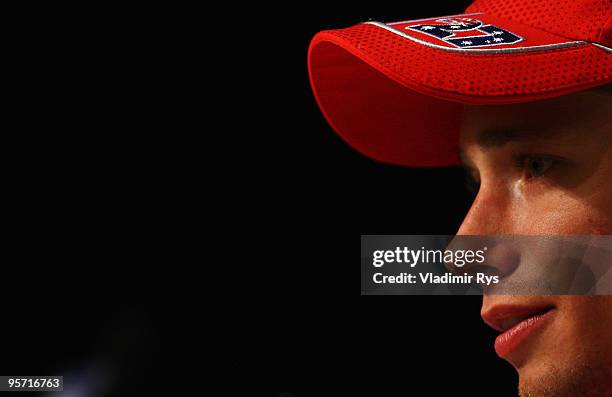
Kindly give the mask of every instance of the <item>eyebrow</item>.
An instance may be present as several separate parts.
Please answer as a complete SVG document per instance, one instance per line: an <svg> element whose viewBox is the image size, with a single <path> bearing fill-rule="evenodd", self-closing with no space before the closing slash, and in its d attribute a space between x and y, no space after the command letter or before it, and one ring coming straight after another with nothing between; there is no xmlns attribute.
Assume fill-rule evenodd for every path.
<svg viewBox="0 0 612 397"><path fill-rule="evenodd" d="M563 134L563 131L557 129L551 130L539 129L499 128L495 127L486 129L478 133L476 137L476 142L480 147L485 148L501 147L510 142L519 141L543 139L549 139ZM469 170L476 170L477 168L464 149L460 147L460 158L464 167Z"/></svg>
<svg viewBox="0 0 612 397"><path fill-rule="evenodd" d="M496 147L500 147L510 142L515 141L530 140L551 138L563 134L563 132L557 129L546 130L542 129L510 129L492 128L481 131L477 136L476 141L478 145L485 148Z"/></svg>

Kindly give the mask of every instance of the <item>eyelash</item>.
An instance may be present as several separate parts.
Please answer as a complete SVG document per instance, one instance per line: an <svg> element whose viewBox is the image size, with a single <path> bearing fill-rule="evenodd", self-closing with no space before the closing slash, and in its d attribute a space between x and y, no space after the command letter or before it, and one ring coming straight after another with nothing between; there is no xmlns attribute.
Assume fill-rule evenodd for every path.
<svg viewBox="0 0 612 397"><path fill-rule="evenodd" d="M559 163L560 159L550 155L532 154L526 155L519 155L515 157L516 167L520 172L525 174L526 179L539 178L543 177L551 168ZM465 185L469 193L473 196L477 194L480 188L480 180L474 175L478 173L468 167L464 167L465 175ZM543 171L535 173L529 170L530 164L532 167L533 161L540 160L545 161L547 165Z"/></svg>
<svg viewBox="0 0 612 397"><path fill-rule="evenodd" d="M548 155L532 154L527 155L521 155L516 158L517 166L519 170L525 174L526 179L537 178L543 177L550 169L552 167L559 163L559 159L555 157ZM530 169L530 167L536 166L536 162L540 162L539 166L541 166L544 162L543 169L544 170L540 170Z"/></svg>

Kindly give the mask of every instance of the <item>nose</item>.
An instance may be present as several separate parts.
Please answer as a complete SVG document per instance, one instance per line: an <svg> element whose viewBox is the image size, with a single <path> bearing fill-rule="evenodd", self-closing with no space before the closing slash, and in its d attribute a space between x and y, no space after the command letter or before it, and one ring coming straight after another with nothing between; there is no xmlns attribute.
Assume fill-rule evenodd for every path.
<svg viewBox="0 0 612 397"><path fill-rule="evenodd" d="M500 186L491 185L487 186L482 185L480 190L457 233L456 242L463 247L469 246L473 249L486 249L485 262L465 265L461 271L473 275L483 273L489 276L494 275L499 276L499 280L507 278L518 269L520 261L520 255L512 244L509 234L513 234L514 230L508 195L504 194L504 189Z"/></svg>
<svg viewBox="0 0 612 397"><path fill-rule="evenodd" d="M518 268L521 260L520 252L512 242L510 237L504 236L489 237L479 238L482 246L486 247L485 259L481 264L475 263L467 264L462 270L468 274L475 276L479 273L483 273L488 276L498 276L501 283L511 276Z"/></svg>
<svg viewBox="0 0 612 397"><path fill-rule="evenodd" d="M508 206L508 201L503 192L503 187L494 185L489 187L482 185L473 203L456 234L459 235L497 235L509 232L509 221L506 217Z"/></svg>
<svg viewBox="0 0 612 397"><path fill-rule="evenodd" d="M465 256L465 253L474 253L475 260L460 260L456 259L447 263L447 268L453 272L456 272L461 274L465 273L476 278L478 273L482 273L487 276L498 276L500 280L508 277L515 272L519 265L521 260L520 249L520 244L515 244L515 237L509 236L486 236L465 235L461 236L455 236L446 249Z"/></svg>

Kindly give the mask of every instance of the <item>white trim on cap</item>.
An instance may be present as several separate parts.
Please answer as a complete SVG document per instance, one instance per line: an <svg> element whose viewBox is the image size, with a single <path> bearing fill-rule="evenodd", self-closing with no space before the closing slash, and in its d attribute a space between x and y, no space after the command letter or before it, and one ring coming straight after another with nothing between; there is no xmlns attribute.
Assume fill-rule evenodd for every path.
<svg viewBox="0 0 612 397"><path fill-rule="evenodd" d="M457 17L471 16L476 15L480 15L484 13L482 12L477 12L475 13L463 14L459 14L444 16L425 18L413 20L410 20L395 22L388 23L387 25L392 25L401 24L409 22L415 22L428 21L434 19L443 19Z"/></svg>
<svg viewBox="0 0 612 397"><path fill-rule="evenodd" d="M541 45L521 47L499 48L495 49L487 48L455 48L443 46L424 41L409 35L393 27L380 22L369 21L363 23L376 26L391 32L405 38L426 46L452 52L469 53L487 53L491 54L505 53L524 52L556 49L569 47L586 44L589 44L584 41L572 41L545 45Z"/></svg>
<svg viewBox="0 0 612 397"><path fill-rule="evenodd" d="M590 43L593 45L599 48L603 49L608 52L612 52L612 48L607 47L603 45L596 43Z"/></svg>

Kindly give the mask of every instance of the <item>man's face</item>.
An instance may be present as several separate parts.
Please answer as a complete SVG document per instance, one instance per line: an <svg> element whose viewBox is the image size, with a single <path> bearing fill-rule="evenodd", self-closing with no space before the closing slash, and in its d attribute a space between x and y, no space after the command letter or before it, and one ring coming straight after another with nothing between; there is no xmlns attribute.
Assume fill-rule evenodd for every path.
<svg viewBox="0 0 612 397"><path fill-rule="evenodd" d="M545 101L523 104L492 106L466 106L462 124L461 143L464 162L479 185L477 196L458 233L465 235L527 235L612 234L612 95L594 90ZM523 396L612 396L612 296L517 296L485 295L482 308L483 318L491 318L492 314L524 308L551 309L542 325L511 349L497 352L516 368L519 374L519 388ZM507 318L499 322L511 324L516 319ZM507 329L508 324L497 328Z"/></svg>

